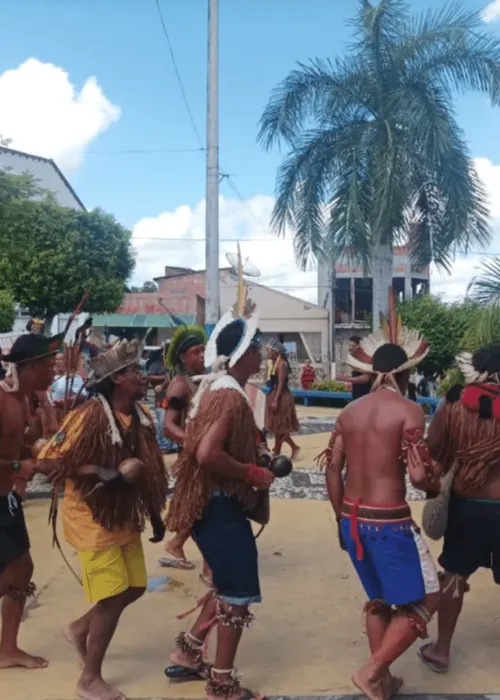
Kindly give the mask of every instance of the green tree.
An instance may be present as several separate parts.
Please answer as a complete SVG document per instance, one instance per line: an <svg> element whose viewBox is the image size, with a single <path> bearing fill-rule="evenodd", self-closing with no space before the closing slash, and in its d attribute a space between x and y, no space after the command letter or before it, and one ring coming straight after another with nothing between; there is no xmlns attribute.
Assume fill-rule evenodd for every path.
<svg viewBox="0 0 500 700"><path fill-rule="evenodd" d="M90 312L114 311L122 302L126 281L134 269L134 259L130 241L131 234L111 216L99 210L83 212L56 206L50 197L37 201L25 199L21 196L13 196L0 203L0 279L4 287L10 290L16 300L35 314L50 318L57 313L72 312L86 290L91 292L84 308ZM13 185L23 185L19 177L4 173L2 177Z"/></svg>
<svg viewBox="0 0 500 700"><path fill-rule="evenodd" d="M35 179L30 173L18 174L13 174L9 168L0 168L0 205L4 204L13 199L32 199L45 200L50 199L50 193L40 187Z"/></svg>
<svg viewBox="0 0 500 700"><path fill-rule="evenodd" d="M380 311L388 312L388 287L392 278L392 246L408 241L415 264L427 264L433 259L438 266L448 271L453 255L474 246L484 246L490 239L485 193L474 168L464 136L455 119L454 95L473 90L487 95L494 106L500 103L500 39L486 32L479 13L462 8L456 3L413 16L404 0L381 0L378 6L368 0L359 0L358 10L352 22L355 34L353 47L345 57L332 60L316 60L300 65L274 90L260 120L259 142L267 149L282 143L289 151L277 173L276 200L271 222L276 232L283 235L288 227L292 230L298 262L304 267L311 255L321 259L327 250L339 250L363 263L373 276L373 323L378 326Z"/></svg>
<svg viewBox="0 0 500 700"><path fill-rule="evenodd" d="M398 305L398 310L401 315L403 324L409 328L420 331L430 345L430 353L420 367L423 370L435 368L446 370L453 365L456 357L461 350L464 336L468 329L476 322L480 312L479 306L471 302L448 304L437 296L422 295Z"/></svg>
<svg viewBox="0 0 500 700"><path fill-rule="evenodd" d="M0 290L0 333L7 333L11 331L13 327L16 315L14 300L11 294L5 290Z"/></svg>

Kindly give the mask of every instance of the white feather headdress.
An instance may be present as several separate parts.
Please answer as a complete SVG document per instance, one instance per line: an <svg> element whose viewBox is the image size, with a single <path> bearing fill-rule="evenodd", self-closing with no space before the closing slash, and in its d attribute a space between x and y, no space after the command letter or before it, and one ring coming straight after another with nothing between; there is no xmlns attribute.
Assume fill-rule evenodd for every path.
<svg viewBox="0 0 500 700"><path fill-rule="evenodd" d="M378 348L388 343L400 346L406 353L408 360L390 373L393 375L412 368L421 362L427 355L430 349L426 341L418 331L406 328L402 324L401 317L397 316L392 288L389 288L389 320L381 315L381 328L363 339L360 344L349 353L346 361L352 368L366 373L375 374L373 367L373 355Z"/></svg>

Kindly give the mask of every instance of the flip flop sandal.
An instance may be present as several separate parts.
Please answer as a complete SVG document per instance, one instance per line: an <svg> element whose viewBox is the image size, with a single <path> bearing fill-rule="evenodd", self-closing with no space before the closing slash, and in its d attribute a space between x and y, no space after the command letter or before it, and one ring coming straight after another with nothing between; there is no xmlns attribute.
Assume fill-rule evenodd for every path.
<svg viewBox="0 0 500 700"><path fill-rule="evenodd" d="M209 673L209 666L208 665L203 665L197 669L190 668L177 665L172 665L167 667L164 672L166 677L171 681L177 683L207 680Z"/></svg>
<svg viewBox="0 0 500 700"><path fill-rule="evenodd" d="M417 653L422 662L431 670L435 673L440 674L446 674L449 669L449 665L435 660L429 659L425 654L425 650L431 647L432 643L426 644L419 649Z"/></svg>
<svg viewBox="0 0 500 700"><path fill-rule="evenodd" d="M194 563L184 558L168 557L162 557L157 561L161 567L168 567L176 569L185 570L193 570L196 568Z"/></svg>

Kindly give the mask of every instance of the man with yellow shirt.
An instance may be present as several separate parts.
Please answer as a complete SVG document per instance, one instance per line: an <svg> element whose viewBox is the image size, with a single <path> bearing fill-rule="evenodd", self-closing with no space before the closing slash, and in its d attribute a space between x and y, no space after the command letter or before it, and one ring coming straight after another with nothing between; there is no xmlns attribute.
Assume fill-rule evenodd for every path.
<svg viewBox="0 0 500 700"><path fill-rule="evenodd" d="M167 484L166 473L149 411L138 403L145 393L145 380L141 373L139 362L142 346L138 341L123 341L94 359L91 368L90 381L97 395L67 416L59 431L38 457L42 460L53 460L55 482L65 486L62 510L64 535L67 542L77 550L82 572L82 581L87 601L94 604L86 614L69 625L65 634L83 660L83 671L77 685L77 695L84 700L121 700L124 696L102 679L102 663L120 617L125 608L143 595L148 585L141 536L147 518L152 523L155 543L162 540L166 529L160 516L166 500ZM135 472L130 470L130 459L135 460Z"/></svg>

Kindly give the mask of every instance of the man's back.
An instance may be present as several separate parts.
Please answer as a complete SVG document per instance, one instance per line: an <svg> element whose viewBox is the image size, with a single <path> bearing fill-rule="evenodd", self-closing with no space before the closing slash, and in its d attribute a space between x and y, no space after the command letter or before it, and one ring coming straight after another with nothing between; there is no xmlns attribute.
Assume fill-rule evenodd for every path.
<svg viewBox="0 0 500 700"><path fill-rule="evenodd" d="M401 447L405 425L414 423L416 412L422 413L420 407L391 390L379 390L352 403L343 411L338 421L342 436L347 465L347 478L345 490L345 497L353 501L359 500L375 505L384 505L398 503L405 499L405 469L401 460Z"/></svg>

